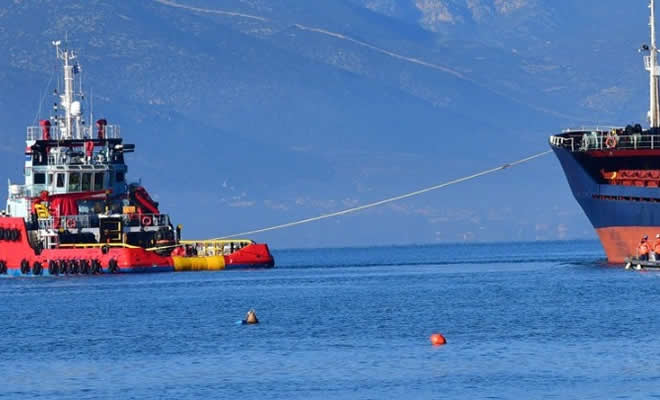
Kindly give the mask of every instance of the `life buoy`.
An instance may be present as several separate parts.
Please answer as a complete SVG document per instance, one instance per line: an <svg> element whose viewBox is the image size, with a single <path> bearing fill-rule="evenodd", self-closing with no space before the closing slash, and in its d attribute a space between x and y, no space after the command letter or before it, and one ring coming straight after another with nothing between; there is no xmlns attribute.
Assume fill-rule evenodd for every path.
<svg viewBox="0 0 660 400"><path fill-rule="evenodd" d="M617 141L615 137L613 136L608 136L605 142L606 147L609 149L616 147L617 143Z"/></svg>
<svg viewBox="0 0 660 400"><path fill-rule="evenodd" d="M152 216L146 215L142 217L141 221L143 226L151 226L151 225L153 221L151 217Z"/></svg>
<svg viewBox="0 0 660 400"><path fill-rule="evenodd" d="M30 272L30 265L28 261L24 259L21 261L20 268L20 272L25 275L29 274Z"/></svg>
<svg viewBox="0 0 660 400"><path fill-rule="evenodd" d="M57 262L53 260L50 260L48 263L48 271L49 275L57 275L59 274L59 270Z"/></svg>
<svg viewBox="0 0 660 400"><path fill-rule="evenodd" d="M36 276L41 275L43 272L43 267L41 263L37 262L36 261L33 265L32 270L32 274Z"/></svg>
<svg viewBox="0 0 660 400"><path fill-rule="evenodd" d="M68 229L75 229L76 227L76 220L71 218L70 218L66 220L66 225Z"/></svg>

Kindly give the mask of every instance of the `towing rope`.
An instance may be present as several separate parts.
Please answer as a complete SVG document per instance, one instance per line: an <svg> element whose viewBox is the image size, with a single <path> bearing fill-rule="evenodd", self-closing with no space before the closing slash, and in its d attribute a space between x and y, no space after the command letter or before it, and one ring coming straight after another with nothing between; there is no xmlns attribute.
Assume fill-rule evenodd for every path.
<svg viewBox="0 0 660 400"><path fill-rule="evenodd" d="M283 224L273 226L225 236L210 240L220 240L227 239L287 228L308 223L352 213L379 206L419 195L449 186L467 181L525 163L553 152L549 150L519 160L501 165L500 166L440 184L383 200L344 210Z"/></svg>

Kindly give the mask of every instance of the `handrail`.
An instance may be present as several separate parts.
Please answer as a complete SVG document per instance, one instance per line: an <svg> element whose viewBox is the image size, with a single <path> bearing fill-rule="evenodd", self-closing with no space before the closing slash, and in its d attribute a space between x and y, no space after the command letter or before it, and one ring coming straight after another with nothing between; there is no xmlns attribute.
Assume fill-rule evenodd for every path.
<svg viewBox="0 0 660 400"><path fill-rule="evenodd" d="M43 132L44 128L40 126L28 126L27 128L26 139L31 141L34 140L43 140ZM105 138L110 139L117 139L121 138L120 127L119 125L105 125ZM63 140L62 135L62 130L57 126L51 126L49 129L49 136L50 140ZM82 140L97 139L94 137L87 137L83 138L71 138L71 140ZM91 133L95 133L95 131Z"/></svg>
<svg viewBox="0 0 660 400"><path fill-rule="evenodd" d="M127 244L125 243L75 243L73 244L60 244L59 247L70 248L101 248L105 246L112 247L117 247L133 249L139 249L142 247Z"/></svg>
<svg viewBox="0 0 660 400"><path fill-rule="evenodd" d="M193 252L188 254L188 256L200 256L204 257L233 254L232 253L255 243L255 242L249 239L235 239L233 240L227 239L209 240L201 240L197 241L193 240L181 240L177 245L153 248L146 250L152 251L182 246L191 247Z"/></svg>
<svg viewBox="0 0 660 400"><path fill-rule="evenodd" d="M44 218L40 218L37 220L39 228L44 230L61 228L66 229L81 229L98 227L98 215L81 214L73 216L60 216L56 225L54 217ZM138 218L139 214L136 213L134 218L131 218L129 214L122 214L121 217L125 226L134 227L151 227L158 228L170 225L169 215L165 214L143 214Z"/></svg>
<svg viewBox="0 0 660 400"><path fill-rule="evenodd" d="M122 214L123 223L127 226L154 227L161 227L170 225L170 220L168 214L143 214L134 213L130 214Z"/></svg>
<svg viewBox="0 0 660 400"><path fill-rule="evenodd" d="M221 239L219 240L182 240L178 242L181 244L187 245L208 244L220 244L243 243L254 244L255 242L249 239Z"/></svg>
<svg viewBox="0 0 660 400"><path fill-rule="evenodd" d="M639 133L613 135L609 132L587 131L581 131L573 133L566 133L559 135L554 135L550 137L550 142L553 146L565 148L569 149L573 152L583 152L595 150L615 151L620 150L660 150L660 135L655 135Z"/></svg>
<svg viewBox="0 0 660 400"><path fill-rule="evenodd" d="M568 128L563 130L562 133L583 132L591 132L595 131L597 132L617 130L622 130L626 128L619 126L610 126L604 125L606 126L584 126L577 128Z"/></svg>
<svg viewBox="0 0 660 400"><path fill-rule="evenodd" d="M56 229L78 229L90 228L92 227L89 215L84 214L82 215L75 215L61 216L57 218L57 224L54 217L42 218L38 218L37 222L39 229L45 230Z"/></svg>

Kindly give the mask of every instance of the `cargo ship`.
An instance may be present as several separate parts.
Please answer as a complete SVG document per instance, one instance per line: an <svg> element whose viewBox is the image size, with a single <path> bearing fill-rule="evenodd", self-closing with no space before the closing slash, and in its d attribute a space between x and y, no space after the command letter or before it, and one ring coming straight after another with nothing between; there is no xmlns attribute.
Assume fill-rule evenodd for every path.
<svg viewBox="0 0 660 400"><path fill-rule="evenodd" d="M655 235L660 233L660 120L658 79L660 72L656 43L655 0L651 0L649 5L651 41L640 48L640 52L644 53L644 65L649 74L649 89L650 106L648 114L649 127L645 129L639 124L622 127L603 127L572 129L550 137L550 144L564 171L573 194L595 229L610 263L623 263L626 257L635 255L637 246L644 235Z"/></svg>
<svg viewBox="0 0 660 400"><path fill-rule="evenodd" d="M54 91L58 99L49 118L27 128L23 185L9 183L6 209L0 213L0 275L28 276L98 274L200 270L217 270L232 268L274 267L274 260L266 244L260 244L248 239L200 240L182 240L182 225L174 226L168 214L164 214L142 185L128 182L125 155L135 151L135 145L124 143L118 125L109 124L104 117L95 121L92 114L87 119L83 112L84 96L79 72L81 68L76 51L64 48L60 40L53 43L63 73L62 92Z"/></svg>

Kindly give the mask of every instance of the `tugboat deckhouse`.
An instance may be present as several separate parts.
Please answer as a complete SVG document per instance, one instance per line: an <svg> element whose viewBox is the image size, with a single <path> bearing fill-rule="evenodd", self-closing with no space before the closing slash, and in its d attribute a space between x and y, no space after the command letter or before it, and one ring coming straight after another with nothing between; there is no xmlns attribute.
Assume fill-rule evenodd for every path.
<svg viewBox="0 0 660 400"><path fill-rule="evenodd" d="M76 83L80 69L76 52L63 48L59 40L54 45L57 57L62 63L64 93L56 93L59 98L49 119L40 120L39 125L27 127L24 172L25 184L10 184L6 209L0 217L0 274L27 275L49 275L90 273L147 272L186 270L216 270L231 267L272 267L274 262L267 246L247 239L219 240L182 240L180 226L175 228L168 215L160 212L159 205L141 185L127 181L128 169L124 155L135 151L135 145L123 143L119 127L101 118L88 125L83 112L84 95Z"/></svg>

